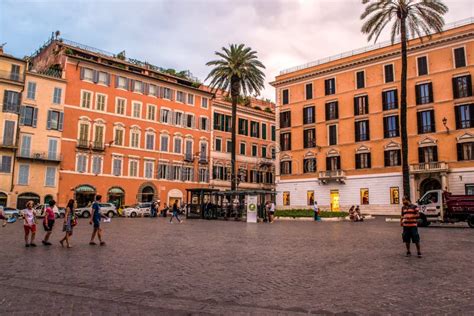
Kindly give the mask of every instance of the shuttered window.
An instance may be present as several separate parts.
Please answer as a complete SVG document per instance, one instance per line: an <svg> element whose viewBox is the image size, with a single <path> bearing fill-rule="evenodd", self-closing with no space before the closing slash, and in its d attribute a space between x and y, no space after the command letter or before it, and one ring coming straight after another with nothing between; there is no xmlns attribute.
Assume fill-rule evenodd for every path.
<svg viewBox="0 0 474 316"><path fill-rule="evenodd" d="M464 105L456 106L455 109L456 129L474 128L474 104L466 104Z"/></svg>
<svg viewBox="0 0 474 316"><path fill-rule="evenodd" d="M305 129L303 132L304 146L304 148L312 148L316 147L316 140L315 129L313 128L309 129Z"/></svg>
<svg viewBox="0 0 474 316"><path fill-rule="evenodd" d="M458 98L463 98L472 96L472 88L471 75L464 75L466 76L461 76L453 78L452 81L453 94L453 98L457 99Z"/></svg>
<svg viewBox="0 0 474 316"><path fill-rule="evenodd" d="M356 121L355 124L355 140L356 142L363 141L367 141L370 139L369 122L368 120L365 120L361 121Z"/></svg>
<svg viewBox="0 0 474 316"><path fill-rule="evenodd" d="M435 132L435 127L434 110L430 110L426 111L421 111L417 113L418 134L429 133Z"/></svg>
<svg viewBox="0 0 474 316"><path fill-rule="evenodd" d="M369 113L368 96L366 95L364 96L360 96L354 97L354 115L364 115Z"/></svg>
<svg viewBox="0 0 474 316"><path fill-rule="evenodd" d="M457 151L458 161L470 160L474 160L474 142L468 142L464 143L458 143L457 146Z"/></svg>
<svg viewBox="0 0 474 316"><path fill-rule="evenodd" d="M385 167L394 166L400 166L401 164L401 150L397 149L398 150L388 150L384 152L384 163Z"/></svg>
<svg viewBox="0 0 474 316"><path fill-rule="evenodd" d="M330 125L329 127L328 125L329 135L329 144L330 146L338 144L337 143L337 125Z"/></svg>
<svg viewBox="0 0 474 316"><path fill-rule="evenodd" d="M437 146L429 146L425 147L419 147L418 150L419 159L419 163L423 163L436 162L438 161L438 153Z"/></svg>
<svg viewBox="0 0 474 316"><path fill-rule="evenodd" d="M371 153L359 153L355 155L356 169L364 169L371 168Z"/></svg>
<svg viewBox="0 0 474 316"><path fill-rule="evenodd" d="M280 143L281 149L282 151L286 151L291 150L291 133L287 133L282 133L281 136Z"/></svg>
<svg viewBox="0 0 474 316"><path fill-rule="evenodd" d="M462 47L454 49L455 64L455 68L465 67L466 66L466 62L465 53L464 47Z"/></svg>
<svg viewBox="0 0 474 316"><path fill-rule="evenodd" d="M325 104L325 112L326 120L333 120L338 119L338 103L337 101L333 101Z"/></svg>
<svg viewBox="0 0 474 316"><path fill-rule="evenodd" d="M286 128L291 127L291 113L290 111L280 112L280 128Z"/></svg>
<svg viewBox="0 0 474 316"><path fill-rule="evenodd" d="M432 103L433 101L433 93L432 82L428 83L419 84L415 86L416 91L416 104L419 105L423 104Z"/></svg>
<svg viewBox="0 0 474 316"><path fill-rule="evenodd" d="M390 116L384 117L384 136L385 138L398 137L399 135L399 122L398 115L392 115L394 116Z"/></svg>
<svg viewBox="0 0 474 316"><path fill-rule="evenodd" d="M311 124L315 123L315 107L313 106L308 106L304 108L303 109L303 124Z"/></svg>

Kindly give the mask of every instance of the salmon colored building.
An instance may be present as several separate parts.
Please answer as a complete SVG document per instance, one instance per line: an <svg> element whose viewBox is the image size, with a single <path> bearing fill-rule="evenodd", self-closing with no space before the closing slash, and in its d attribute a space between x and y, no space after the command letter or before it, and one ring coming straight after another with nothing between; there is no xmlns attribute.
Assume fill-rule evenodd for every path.
<svg viewBox="0 0 474 316"><path fill-rule="evenodd" d="M62 70L67 81L64 110L64 127L61 144L63 159L60 164L58 201L64 206L69 198L75 198L80 206L85 205L97 194L102 194L104 201L110 201L120 206L160 199L161 204L183 199L186 188L207 187L209 182L209 157L211 137L210 124L212 94L202 89L190 79L166 74L158 67L135 60L125 58L123 54L115 55L63 39L52 40L36 53L32 60L34 69L39 71L52 68Z"/></svg>
<svg viewBox="0 0 474 316"><path fill-rule="evenodd" d="M281 72L272 84L276 89L277 102L278 142L277 203L280 208L292 208L309 207L315 199L323 209L346 210L352 205L361 205L362 211L379 214L398 213L402 194L401 149L399 118L400 73L401 69L400 45L387 43L353 51ZM415 201L430 189L447 189L456 194L474 194L474 98L472 92L472 76L474 72L474 22L472 18L446 26L445 31L428 38L410 40L408 44L408 131L411 198Z"/></svg>

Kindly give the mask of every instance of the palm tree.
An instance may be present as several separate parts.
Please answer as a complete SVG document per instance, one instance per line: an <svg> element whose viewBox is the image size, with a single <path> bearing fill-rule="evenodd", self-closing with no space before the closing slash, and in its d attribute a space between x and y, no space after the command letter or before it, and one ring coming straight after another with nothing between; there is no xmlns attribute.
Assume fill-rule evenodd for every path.
<svg viewBox="0 0 474 316"><path fill-rule="evenodd" d="M368 34L368 41L374 38L374 42L376 42L381 33L391 21L391 40L393 44L397 35L401 35L401 54L402 62L401 77L400 118L401 132L402 154L403 190L405 196L410 197L410 186L409 177L408 154L407 121L407 42L409 35L413 38L417 36L421 38L424 35L429 35L433 32L442 32L444 24L443 15L448 11L448 7L440 0L362 0L362 4L368 4L360 18L362 20L366 19L361 30L363 33Z"/></svg>
<svg viewBox="0 0 474 316"><path fill-rule="evenodd" d="M237 185L236 168L236 117L238 100L242 93L245 95L258 94L264 87L264 80L265 76L262 70L266 67L257 59L257 52L248 47L243 44L232 44L228 47L222 47L222 52L215 51L215 54L221 58L217 60L210 61L205 65L214 67L207 76L206 81L211 78L210 86L213 91L220 90L225 91L230 94L232 102L232 118L231 123L232 139L231 162L231 190L236 190Z"/></svg>

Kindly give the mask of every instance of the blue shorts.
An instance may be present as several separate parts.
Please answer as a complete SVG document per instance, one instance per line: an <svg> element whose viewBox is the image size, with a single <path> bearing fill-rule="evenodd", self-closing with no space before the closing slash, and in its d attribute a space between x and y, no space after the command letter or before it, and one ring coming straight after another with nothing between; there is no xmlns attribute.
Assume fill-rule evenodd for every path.
<svg viewBox="0 0 474 316"><path fill-rule="evenodd" d="M100 228L100 218L99 220L95 220L94 218L93 223L93 227L96 228Z"/></svg>

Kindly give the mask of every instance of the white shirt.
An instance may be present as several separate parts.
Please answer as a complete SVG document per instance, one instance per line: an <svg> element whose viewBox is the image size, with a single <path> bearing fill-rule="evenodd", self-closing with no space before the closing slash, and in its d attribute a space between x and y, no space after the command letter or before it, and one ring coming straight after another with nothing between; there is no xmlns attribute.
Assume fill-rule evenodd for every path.
<svg viewBox="0 0 474 316"><path fill-rule="evenodd" d="M271 203L270 208L270 212L275 212L275 204L273 203Z"/></svg>
<svg viewBox="0 0 474 316"><path fill-rule="evenodd" d="M35 214L33 209L28 209L28 208L23 210L24 221L25 225L33 225L34 223Z"/></svg>
<svg viewBox="0 0 474 316"><path fill-rule="evenodd" d="M314 204L313 207L314 212L318 212L319 209L317 204Z"/></svg>

